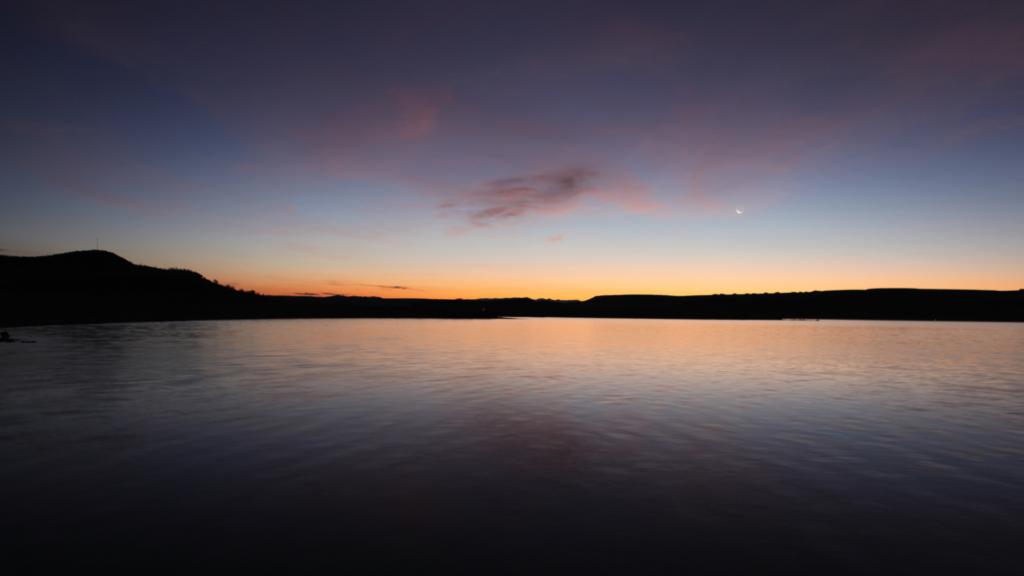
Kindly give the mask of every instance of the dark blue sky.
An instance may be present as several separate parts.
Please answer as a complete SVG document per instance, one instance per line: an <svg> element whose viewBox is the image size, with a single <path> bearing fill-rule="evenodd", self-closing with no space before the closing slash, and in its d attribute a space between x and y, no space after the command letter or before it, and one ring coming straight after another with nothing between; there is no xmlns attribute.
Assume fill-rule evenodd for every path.
<svg viewBox="0 0 1024 576"><path fill-rule="evenodd" d="M9 3L0 18L0 248L9 254L44 254L100 245L141 263L194 268L208 276L262 291L396 295L402 285L422 296L587 297L604 292L709 293L897 286L1014 289L1024 284L1024 4L1017 2L302 2L257 4L250 2L36 2Z"/></svg>

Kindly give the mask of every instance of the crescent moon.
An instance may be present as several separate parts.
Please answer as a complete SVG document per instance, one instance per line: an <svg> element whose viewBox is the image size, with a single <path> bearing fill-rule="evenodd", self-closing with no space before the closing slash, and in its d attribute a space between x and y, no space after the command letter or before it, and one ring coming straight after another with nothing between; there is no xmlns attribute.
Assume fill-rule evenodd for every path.
<svg viewBox="0 0 1024 576"><path fill-rule="evenodd" d="M744 207L742 206L738 206L736 209L736 213L738 214L742 214L744 211Z"/></svg>

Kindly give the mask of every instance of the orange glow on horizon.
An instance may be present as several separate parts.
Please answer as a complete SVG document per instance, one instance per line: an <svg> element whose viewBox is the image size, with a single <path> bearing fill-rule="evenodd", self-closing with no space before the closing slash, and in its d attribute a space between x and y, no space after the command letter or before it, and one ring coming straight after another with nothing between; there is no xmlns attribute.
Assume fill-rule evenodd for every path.
<svg viewBox="0 0 1024 576"><path fill-rule="evenodd" d="M196 270L205 276L242 289L270 295L334 295L391 298L462 299L527 297L566 300L586 300L595 296L626 294L692 295L802 292L883 288L949 289L1016 291L1024 287L1024 280L1018 271L983 263L951 272L949 267L926 263L913 268L897 262L878 262L865 259L859 262L759 262L752 260L737 262L710 259L674 268L643 262L536 262L512 261L498 265L474 266L441 263L435 268L394 265L372 265L324 266L286 261L234 266L232 262L210 262Z"/></svg>
<svg viewBox="0 0 1024 576"><path fill-rule="evenodd" d="M603 295L642 294L684 296L696 295L784 293L883 288L945 289L1015 291L1019 289L1010 282L996 278L966 284L963 280L952 279L948 282L913 283L886 281L844 281L814 282L812 278L803 283L797 280L767 286L749 281L693 283L686 285L631 282L607 282L545 285L541 283L521 282L506 284L467 284L460 286L430 286L419 289L392 289L354 286L349 289L340 289L336 286L299 283L266 285L262 289L253 283L257 292L269 295L304 295L327 296L334 295L404 299L463 299L528 297L535 299L544 298L562 300L584 300ZM239 287L249 290L250 283L239 283Z"/></svg>

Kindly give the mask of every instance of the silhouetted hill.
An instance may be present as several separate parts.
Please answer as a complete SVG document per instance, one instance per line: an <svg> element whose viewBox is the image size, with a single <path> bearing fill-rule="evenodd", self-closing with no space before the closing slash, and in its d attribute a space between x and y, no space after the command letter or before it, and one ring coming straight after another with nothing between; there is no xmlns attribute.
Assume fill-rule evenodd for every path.
<svg viewBox="0 0 1024 576"><path fill-rule="evenodd" d="M523 298L471 300L389 299L366 297L263 296L216 284L189 270L157 268L134 264L108 251L83 251L39 257L0 256L0 327L52 324L211 319L326 318L494 318L503 316L713 319L835 319L1005 321L1024 322L1024 291L880 289L789 293L692 296L628 295L598 296L581 303Z"/></svg>
<svg viewBox="0 0 1024 576"><path fill-rule="evenodd" d="M134 294L148 293L197 294L212 296L222 296L235 291L231 288L213 283L194 271L178 269L164 269L134 264L123 258L107 251L92 250L37 257L0 256L0 274L5 279L0 291L9 294L67 294L71 293Z"/></svg>
<svg viewBox="0 0 1024 576"><path fill-rule="evenodd" d="M82 251L39 257L0 256L0 326L9 327L30 325L216 319L377 317L487 318L478 303L428 300L388 301L377 298L356 298L344 297L324 298L263 296L217 284L190 270L156 268L132 263L112 253L103 251Z"/></svg>

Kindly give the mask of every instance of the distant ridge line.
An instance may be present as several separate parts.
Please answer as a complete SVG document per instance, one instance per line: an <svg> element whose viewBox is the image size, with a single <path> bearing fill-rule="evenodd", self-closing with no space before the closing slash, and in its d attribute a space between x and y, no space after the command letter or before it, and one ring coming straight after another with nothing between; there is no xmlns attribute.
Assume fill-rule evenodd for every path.
<svg viewBox="0 0 1024 576"><path fill-rule="evenodd" d="M357 297L266 296L218 284L191 270L157 268L133 263L116 254L101 250L87 250L43 256L0 255L0 294L5 305L0 306L0 327L54 324L235 319L306 318L424 318L491 319L506 317L563 317L740 320L825 319L1024 322L1024 290L1007 291L882 288L801 292L694 295L683 296L646 294L601 295L582 302L524 298L464 300Z"/></svg>

